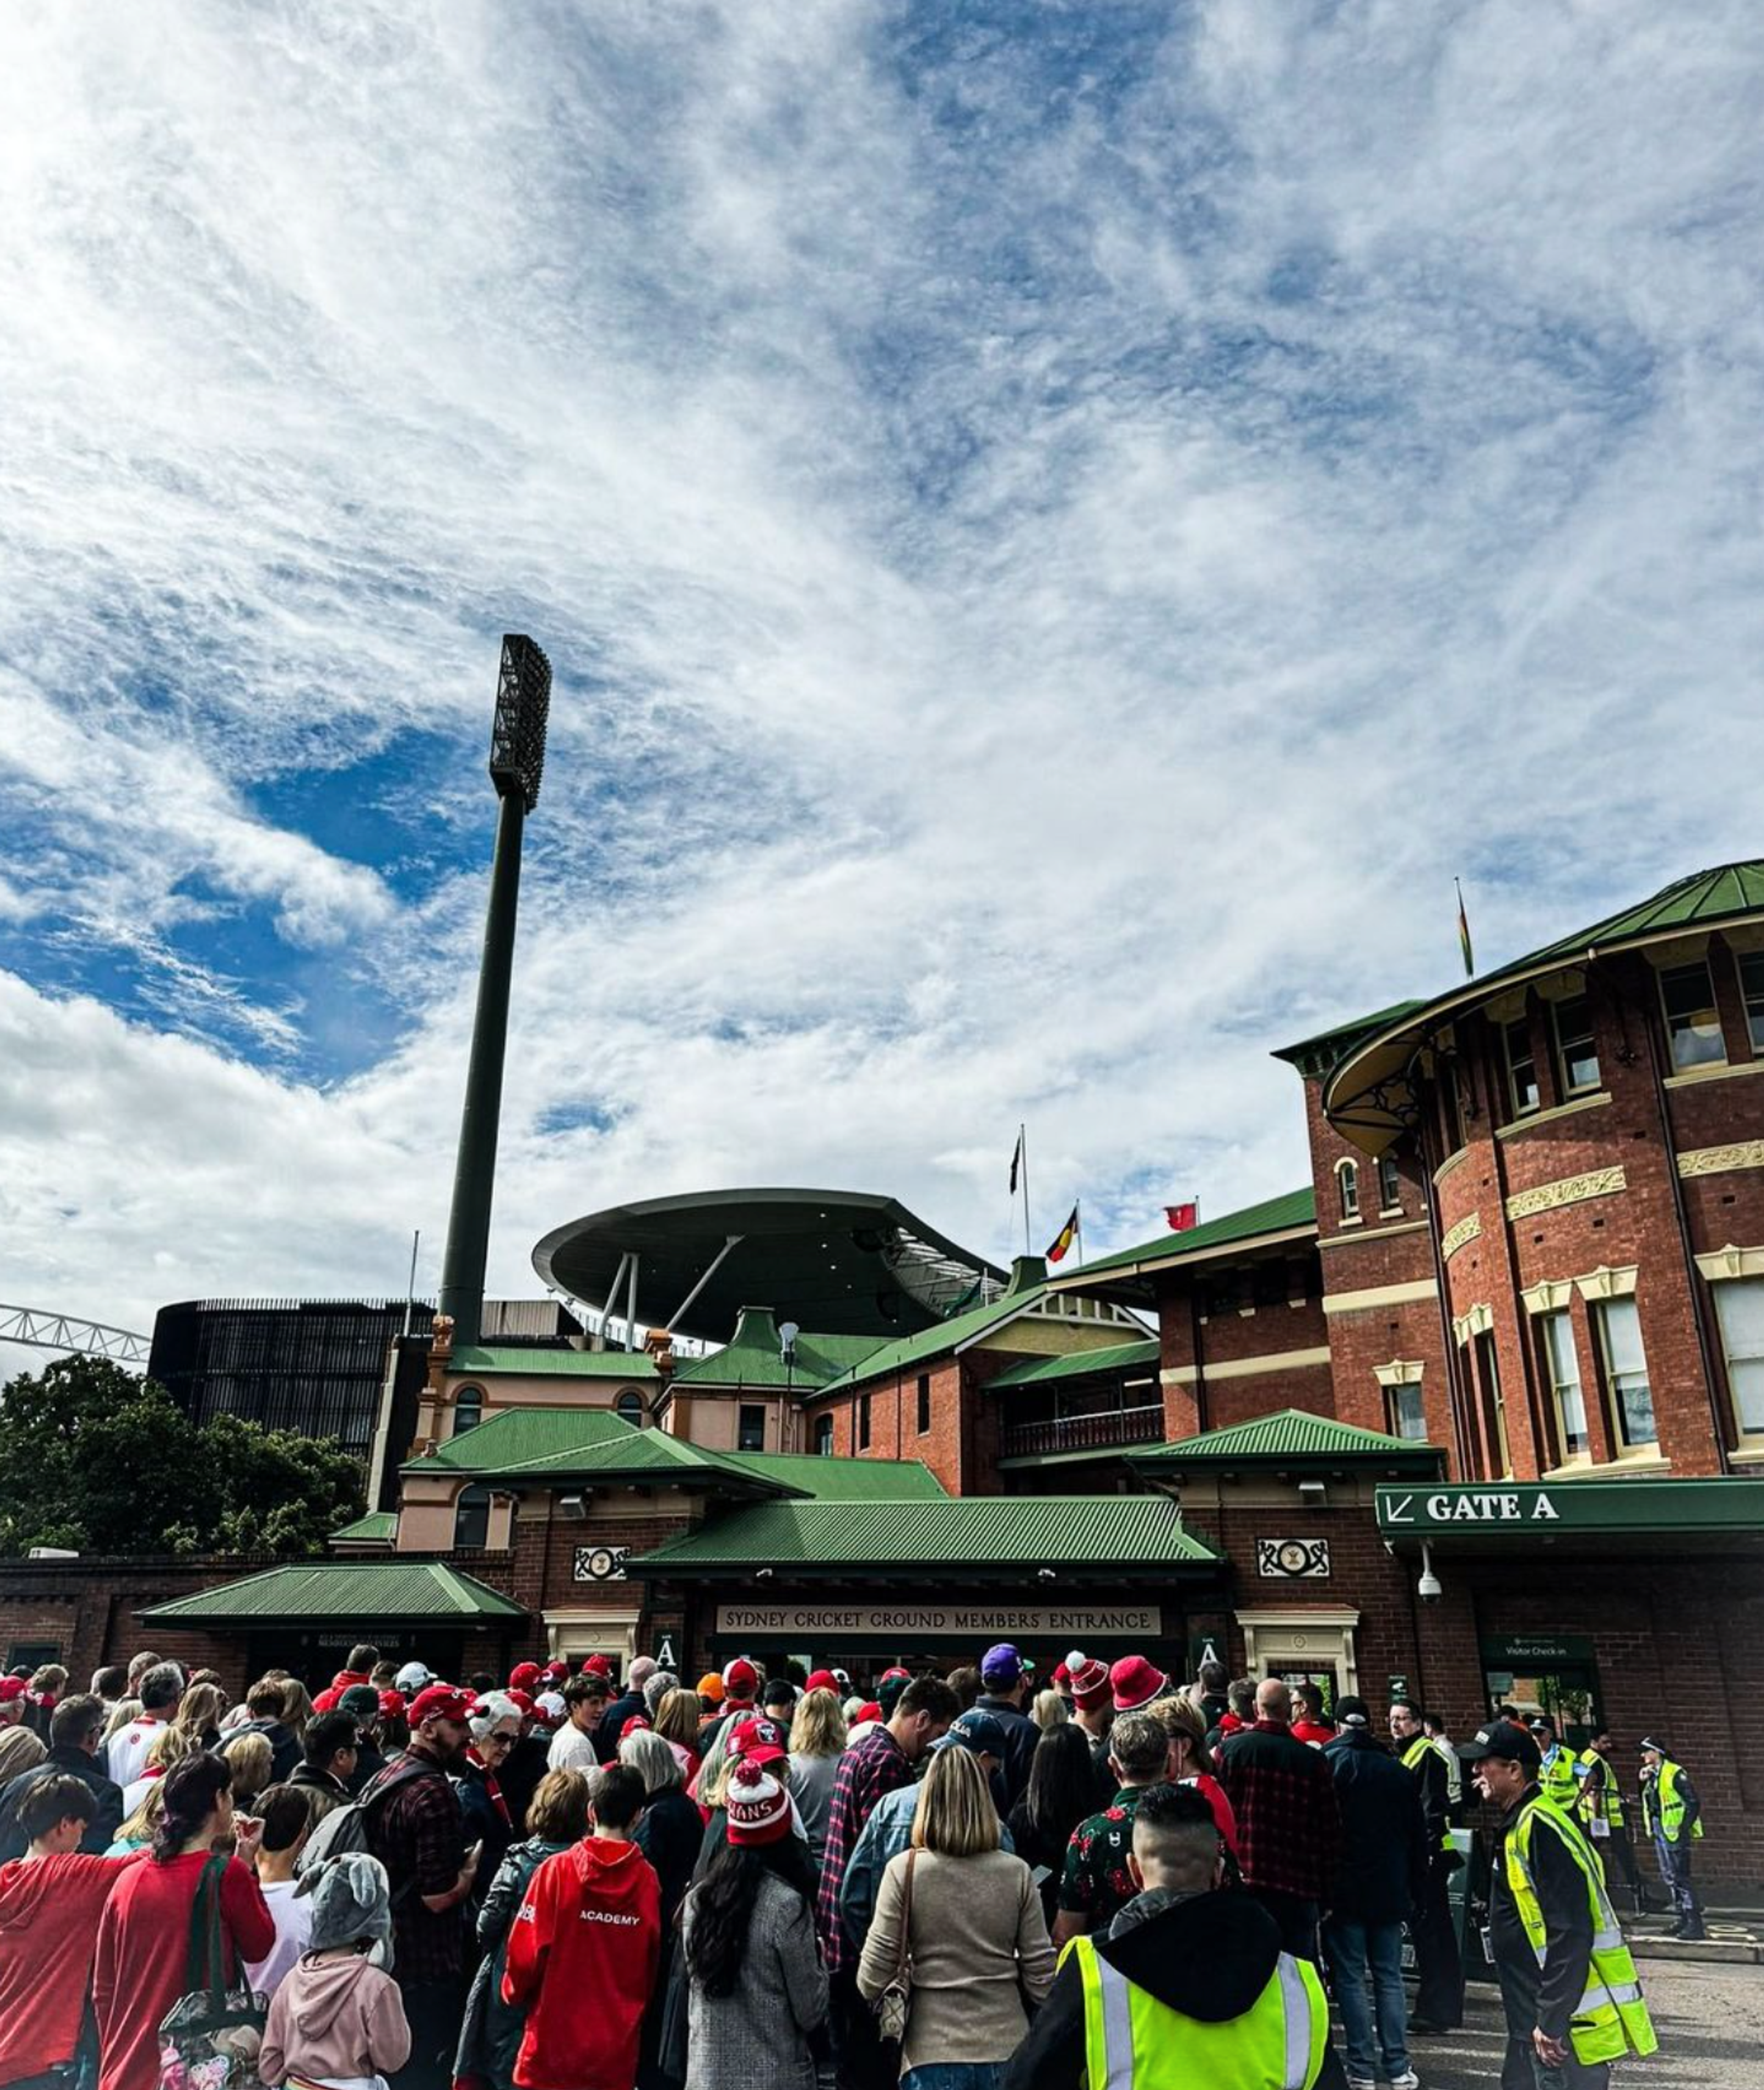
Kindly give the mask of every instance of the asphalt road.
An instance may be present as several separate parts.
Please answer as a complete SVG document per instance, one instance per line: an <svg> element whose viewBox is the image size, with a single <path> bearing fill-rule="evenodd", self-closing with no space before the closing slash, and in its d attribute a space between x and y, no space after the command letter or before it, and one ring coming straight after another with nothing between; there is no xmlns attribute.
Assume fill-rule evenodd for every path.
<svg viewBox="0 0 1764 2090"><path fill-rule="evenodd" d="M1673 2090L1694 2084L1697 2090L1758 2090L1764 2079L1764 1967L1647 1960L1641 1963L1641 1976L1661 2045L1656 2058L1614 2071L1613 2090ZM1492 1988L1471 1984L1464 2028L1447 2038L1414 2040L1411 2056L1424 2090L1490 2090L1499 2080L1505 2035L1497 1993Z"/></svg>

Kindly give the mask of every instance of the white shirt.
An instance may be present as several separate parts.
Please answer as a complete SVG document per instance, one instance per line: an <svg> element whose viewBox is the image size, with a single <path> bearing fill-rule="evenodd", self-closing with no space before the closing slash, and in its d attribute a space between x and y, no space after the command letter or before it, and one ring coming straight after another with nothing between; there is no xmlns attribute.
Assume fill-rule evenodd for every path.
<svg viewBox="0 0 1764 2090"><path fill-rule="evenodd" d="M592 1776L600 1766L595 1748L593 1731L584 1731L567 1722L553 1735L548 1752L548 1767L549 1770L574 1770Z"/></svg>
<svg viewBox="0 0 1764 2090"><path fill-rule="evenodd" d="M126 1788L136 1783L144 1769L148 1749L167 1723L153 1716L144 1714L110 1739L106 1759L108 1775L114 1783Z"/></svg>
<svg viewBox="0 0 1764 2090"><path fill-rule="evenodd" d="M312 1931L312 1902L311 1896L295 1899L296 1881L261 1882L261 1890L276 1925L276 1941L264 1959L247 1964L247 1972L251 1989L270 1999L307 1948Z"/></svg>

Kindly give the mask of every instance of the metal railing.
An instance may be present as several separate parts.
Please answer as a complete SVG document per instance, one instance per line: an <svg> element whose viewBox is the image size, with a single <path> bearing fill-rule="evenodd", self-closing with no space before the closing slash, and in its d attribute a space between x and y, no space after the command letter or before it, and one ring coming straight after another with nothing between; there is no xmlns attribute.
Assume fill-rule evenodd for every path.
<svg viewBox="0 0 1764 2090"><path fill-rule="evenodd" d="M1007 1425L1003 1434L1003 1455L1008 1457L1115 1448L1121 1446L1161 1441L1164 1430L1164 1410L1160 1404L1039 1421Z"/></svg>

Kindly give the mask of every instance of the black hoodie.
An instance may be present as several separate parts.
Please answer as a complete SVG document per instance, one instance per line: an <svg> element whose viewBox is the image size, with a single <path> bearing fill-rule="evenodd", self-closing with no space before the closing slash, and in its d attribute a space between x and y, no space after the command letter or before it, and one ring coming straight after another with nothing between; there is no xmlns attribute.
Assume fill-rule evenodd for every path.
<svg viewBox="0 0 1764 2090"><path fill-rule="evenodd" d="M1253 2006L1273 1976L1280 1955L1280 1933L1271 1917L1246 1893L1224 1890L1192 1895L1097 1942L1099 1955L1130 1981L1170 2008L1207 2023L1222 2023L1241 2016ZM1086 2079L1085 2011L1082 1979L1075 1955L1066 1955L1046 2002L1005 2071L1000 2090L1082 2090ZM1346 2079L1334 2050L1327 2048L1315 2090L1345 2090ZM1134 1911L1131 1904L1116 1917L1117 1926Z"/></svg>

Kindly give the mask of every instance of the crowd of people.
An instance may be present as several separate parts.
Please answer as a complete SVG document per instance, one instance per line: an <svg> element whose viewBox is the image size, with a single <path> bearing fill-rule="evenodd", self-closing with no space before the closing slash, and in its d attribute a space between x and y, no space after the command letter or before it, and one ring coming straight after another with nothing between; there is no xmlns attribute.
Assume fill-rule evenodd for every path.
<svg viewBox="0 0 1764 2090"><path fill-rule="evenodd" d="M1410 2045L1461 2022L1465 1962L1449 1886L1477 1798L1491 1811L1486 1937L1507 2010L1503 2090L1600 2085L1612 2061L1654 2049L1654 2033L1607 1883L1607 1856L1639 1907L1642 1894L1607 1732L1576 1755L1549 1727L1504 1709L1461 1748L1408 1699L1375 1726L1365 1701L1276 1679L1231 1680L1215 1662L1180 1684L1147 1658L1067 1657L1043 1686L1010 1645L948 1676L891 1668L860 1688L839 1668L768 1677L742 1657L690 1684L643 1658L620 1679L600 1656L453 1683L361 1645L324 1692L273 1671L231 1705L217 1678L144 1654L69 1697L62 1671L0 1679L0 2090L1143 2090L1206 2080L1267 2090L1417 2090ZM1647 1738L1641 1807L1686 1936L1702 1932L1690 1864L1702 1809L1684 1767ZM1419 1978L1411 2010L1401 1959L1407 1931Z"/></svg>

